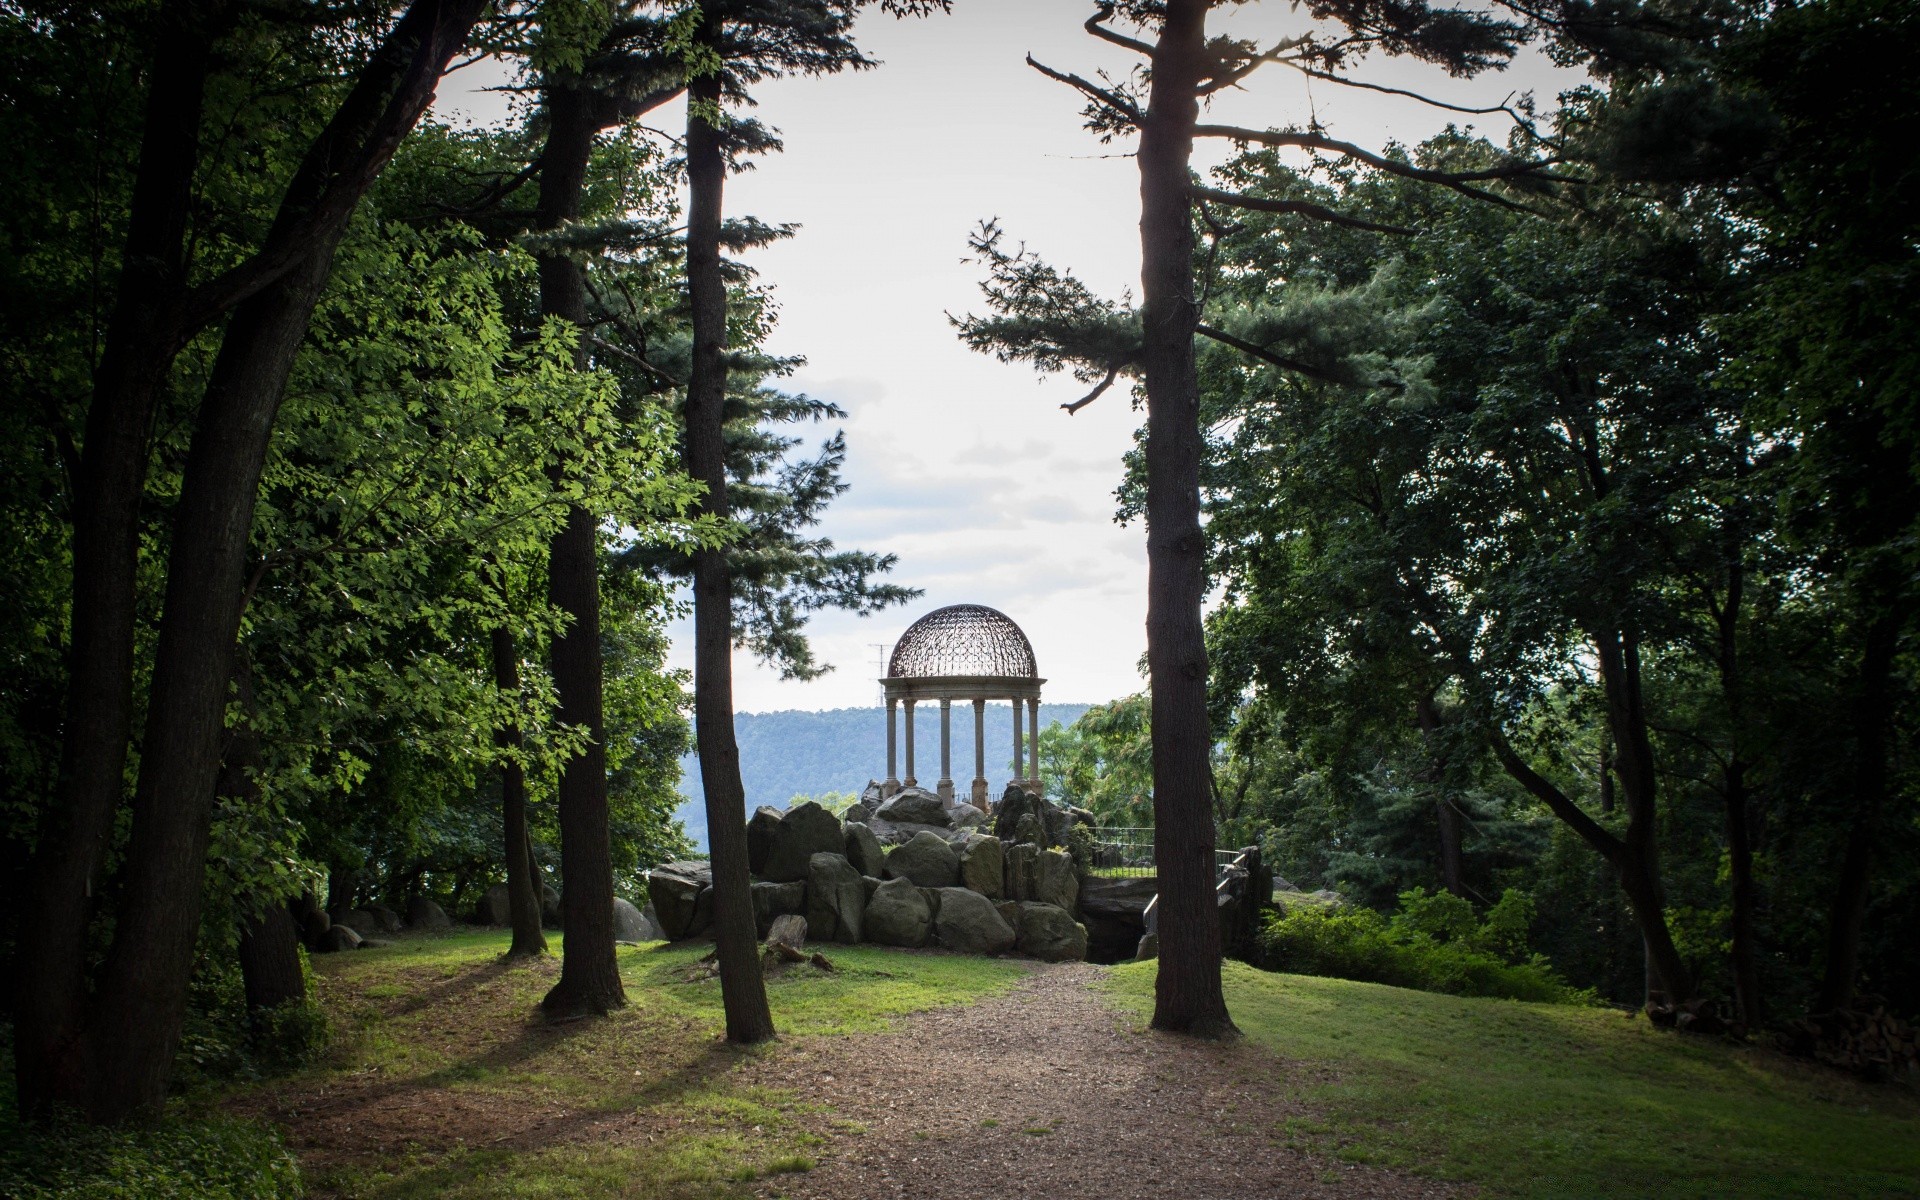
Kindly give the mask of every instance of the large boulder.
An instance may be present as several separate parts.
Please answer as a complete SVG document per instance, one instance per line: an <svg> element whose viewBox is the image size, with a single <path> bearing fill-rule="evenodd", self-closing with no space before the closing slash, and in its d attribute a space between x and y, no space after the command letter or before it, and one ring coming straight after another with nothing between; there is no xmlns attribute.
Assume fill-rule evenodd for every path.
<svg viewBox="0 0 1920 1200"><path fill-rule="evenodd" d="M845 826L845 856L860 874L878 877L884 873L885 853L878 839L867 824L850 820Z"/></svg>
<svg viewBox="0 0 1920 1200"><path fill-rule="evenodd" d="M755 880L750 886L757 936L766 938L775 918L782 915L805 915L809 885L802 880L779 883Z"/></svg>
<svg viewBox="0 0 1920 1200"><path fill-rule="evenodd" d="M996 837L976 836L967 842L960 855L961 882L963 886L987 897L998 899L1004 895L1004 858L1003 845Z"/></svg>
<svg viewBox="0 0 1920 1200"><path fill-rule="evenodd" d="M415 896L407 905L406 922L408 926L417 930L434 931L442 931L451 928L452 922L446 913L437 903L425 897Z"/></svg>
<svg viewBox="0 0 1920 1200"><path fill-rule="evenodd" d="M895 847L886 857L885 870L889 877L909 880L916 886L934 888L958 886L960 879L960 857L949 843L931 832L921 831L903 845Z"/></svg>
<svg viewBox="0 0 1920 1200"><path fill-rule="evenodd" d="M666 938L679 941L702 931L697 926L702 907L700 898L711 891L712 871L710 863L703 861L682 861L661 865L648 873L648 893L650 902ZM710 921L711 899L705 906Z"/></svg>
<svg viewBox="0 0 1920 1200"><path fill-rule="evenodd" d="M1005 953L1016 945L1016 934L996 910L991 900L977 892L966 888L946 888L939 891L939 902L934 922L935 935L940 945L959 952L991 955Z"/></svg>
<svg viewBox="0 0 1920 1200"><path fill-rule="evenodd" d="M810 861L806 892L807 937L816 942L831 940L852 943L862 940L867 894L860 874L849 862L846 856L835 853L816 853Z"/></svg>
<svg viewBox="0 0 1920 1200"><path fill-rule="evenodd" d="M613 923L615 940L622 942L643 942L663 940L664 936L657 923L649 916L627 900L617 897L613 900Z"/></svg>
<svg viewBox="0 0 1920 1200"><path fill-rule="evenodd" d="M335 918L334 924L337 928L342 926L350 928L363 939L377 936L386 931L383 924L369 907L354 908Z"/></svg>
<svg viewBox="0 0 1920 1200"><path fill-rule="evenodd" d="M762 876L773 845L774 836L781 820L781 811L769 806L760 806L746 824L749 871L753 876Z"/></svg>
<svg viewBox="0 0 1920 1200"><path fill-rule="evenodd" d="M857 803L871 812L883 804L886 798L884 785L879 781L870 779L861 792Z"/></svg>
<svg viewBox="0 0 1920 1200"><path fill-rule="evenodd" d="M405 925L399 914L390 908L379 904L370 904L363 907L378 925L378 932L390 934L399 932Z"/></svg>
<svg viewBox="0 0 1920 1200"><path fill-rule="evenodd" d="M1156 897L1157 880L1150 877L1128 877L1112 879L1094 877L1085 880L1080 896L1078 913L1090 936L1088 955L1090 961L1108 963L1140 956L1136 948L1147 930L1144 915L1147 904Z"/></svg>
<svg viewBox="0 0 1920 1200"><path fill-rule="evenodd" d="M925 946L929 936L932 918L929 904L919 888L905 878L895 878L880 883L867 900L864 916L866 940L880 944L905 947Z"/></svg>
<svg viewBox="0 0 1920 1200"><path fill-rule="evenodd" d="M1064 838L1064 814L1060 813L1042 797L1010 782L995 813L994 835L1007 843L1032 843L1045 846L1061 844Z"/></svg>
<svg viewBox="0 0 1920 1200"><path fill-rule="evenodd" d="M1044 849L1033 843L1019 842L1006 848L1004 875L1005 896L1013 900L1039 902L1074 911L1078 897L1078 882L1071 856L1063 851Z"/></svg>
<svg viewBox="0 0 1920 1200"><path fill-rule="evenodd" d="M951 824L945 803L938 794L922 788L915 787L902 789L877 809L875 815L884 820L895 823L905 822L917 824L947 826Z"/></svg>
<svg viewBox="0 0 1920 1200"><path fill-rule="evenodd" d="M560 893L549 885L542 883L540 890L540 905L542 924L547 927L556 928L563 924L563 913Z"/></svg>
<svg viewBox="0 0 1920 1200"><path fill-rule="evenodd" d="M1023 953L1047 961L1076 961L1085 959L1088 945L1088 932L1065 910L1053 905L1023 900L1019 905L1017 948Z"/></svg>
<svg viewBox="0 0 1920 1200"><path fill-rule="evenodd" d="M949 822L954 828L965 829L976 828L985 824L987 817L984 812L970 804L962 802L948 811Z"/></svg>
<svg viewBox="0 0 1920 1200"><path fill-rule="evenodd" d="M926 832L938 837L957 847L964 844L973 835L972 831L944 825L934 825L909 822L892 822L876 815L865 823L883 847L903 844L919 833Z"/></svg>
<svg viewBox="0 0 1920 1200"><path fill-rule="evenodd" d="M330 924L329 928L319 936L313 948L316 952L325 953L356 949L360 947L363 940L350 926L343 924Z"/></svg>
<svg viewBox="0 0 1920 1200"><path fill-rule="evenodd" d="M498 883L487 889L476 906L474 917L475 923L492 926L505 926L511 923L510 893L506 883Z"/></svg>
<svg viewBox="0 0 1920 1200"><path fill-rule="evenodd" d="M1056 906L1071 912L1077 912L1079 887L1077 875L1071 855L1062 850L1044 850L1035 859L1031 899Z"/></svg>
<svg viewBox="0 0 1920 1200"><path fill-rule="evenodd" d="M767 857L760 875L769 881L786 882L807 879L811 857L818 853L840 854L844 849L844 836L839 818L816 802L807 801L786 811L773 828Z"/></svg>

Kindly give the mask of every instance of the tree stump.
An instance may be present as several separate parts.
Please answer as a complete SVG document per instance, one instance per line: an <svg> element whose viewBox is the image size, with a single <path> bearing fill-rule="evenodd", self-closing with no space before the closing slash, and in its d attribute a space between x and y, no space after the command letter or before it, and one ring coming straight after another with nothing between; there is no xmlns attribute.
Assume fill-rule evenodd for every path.
<svg viewBox="0 0 1920 1200"><path fill-rule="evenodd" d="M764 966L770 968L777 964L806 961L807 956L802 949L808 929L805 917L795 914L783 914L774 919L765 943Z"/></svg>

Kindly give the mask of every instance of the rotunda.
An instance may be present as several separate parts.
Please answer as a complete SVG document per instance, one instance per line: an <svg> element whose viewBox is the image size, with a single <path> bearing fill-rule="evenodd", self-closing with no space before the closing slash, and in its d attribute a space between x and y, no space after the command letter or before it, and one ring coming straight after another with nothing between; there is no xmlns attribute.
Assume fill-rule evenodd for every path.
<svg viewBox="0 0 1920 1200"><path fill-rule="evenodd" d="M917 787L913 713L917 703L938 701L940 708L940 775L934 790L951 806L955 793L951 769L951 709L955 700L972 702L974 721L974 773L968 799L978 807L987 808L989 793L985 772L984 711L988 700L1012 701L1014 782L1037 789L1039 747L1037 726L1041 684L1031 644L1017 624L1000 611L981 605L965 604L942 607L913 622L895 645L883 684L887 709L887 776L882 789L889 796L903 787ZM896 709L905 705L905 778L896 775ZM1019 779L1019 765L1025 763L1028 777ZM1024 736L1022 725L1023 704L1028 714Z"/></svg>

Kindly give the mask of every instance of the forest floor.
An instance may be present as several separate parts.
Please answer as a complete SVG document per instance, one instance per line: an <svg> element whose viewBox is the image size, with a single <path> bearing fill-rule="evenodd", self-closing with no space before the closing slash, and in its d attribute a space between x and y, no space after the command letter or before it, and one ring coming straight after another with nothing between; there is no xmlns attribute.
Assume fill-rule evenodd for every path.
<svg viewBox="0 0 1920 1200"><path fill-rule="evenodd" d="M534 1010L558 964L502 964L503 932L465 932L316 960L322 997L340 1032L324 1065L233 1093L228 1110L275 1123L300 1158L314 1197L803 1197L866 1198L1380 1196L1920 1196L1920 1103L1907 1091L1866 1085L1762 1051L1656 1031L1613 1011L1465 999L1228 967L1228 1002L1247 1037L1208 1045L1145 1031L1153 964L1101 969L862 947L827 946L835 973L797 966L770 983L780 1042L745 1051L721 1043L718 988L699 946L624 948L619 952L632 1006L608 1019L550 1027Z"/></svg>

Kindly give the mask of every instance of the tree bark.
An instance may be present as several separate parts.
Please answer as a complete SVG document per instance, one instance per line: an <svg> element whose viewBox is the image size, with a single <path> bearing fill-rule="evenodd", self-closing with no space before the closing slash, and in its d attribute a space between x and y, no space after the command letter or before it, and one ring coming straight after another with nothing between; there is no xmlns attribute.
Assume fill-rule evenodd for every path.
<svg viewBox="0 0 1920 1200"><path fill-rule="evenodd" d="M1462 851L1462 824L1460 812L1448 794L1445 784L1446 764L1436 740L1443 722L1431 696L1421 696L1416 703L1416 718L1423 735L1429 760L1425 774L1427 784L1432 789L1438 832L1440 876L1445 889L1456 896L1466 897Z"/></svg>
<svg viewBox="0 0 1920 1200"><path fill-rule="evenodd" d="M70 648L57 799L44 812L16 950L16 1087L22 1111L40 1117L55 1104L84 1109L90 1074L85 1036L86 954L96 886L123 788L131 726L140 509L149 460L148 437L159 395L178 347L171 315L185 281L184 243L217 6L172 0L162 6L121 274L87 417L74 505Z"/></svg>
<svg viewBox="0 0 1920 1200"><path fill-rule="evenodd" d="M703 548L694 555L696 734L702 773L712 871L716 951L729 1041L751 1045L773 1039L775 1032L759 964L748 867L744 793L733 726L731 569L725 548ZM708 119L722 100L722 79L716 71L691 80L688 87L687 161L689 196L686 262L691 308L693 349L685 415L687 473L706 488L700 511L724 519L730 514L724 451L727 329L726 292L721 270L720 242L726 162L722 132ZM699 34L704 46L717 46L721 32L719 16L708 11Z"/></svg>
<svg viewBox="0 0 1920 1200"><path fill-rule="evenodd" d="M561 832L563 960L561 977L541 1003L556 1019L605 1014L626 1005L615 949L599 610L598 519L576 503L549 546L549 600L568 620L550 649L561 722L588 733L587 748L563 765L558 785L558 813ZM554 230L580 218L586 173L597 128L588 91L573 81L552 81L547 85L548 135L541 162L542 228ZM564 319L580 331L575 353L576 370L588 368L588 299L583 265L563 253L549 250L538 257L542 315Z"/></svg>
<svg viewBox="0 0 1920 1200"><path fill-rule="evenodd" d="M299 254L235 306L196 419L168 560L166 589L115 934L85 1020L85 1111L95 1120L116 1120L156 1108L162 1102L184 1018L187 986L202 901L202 877L235 640L243 604L242 577L258 483L286 381L354 205L431 100L435 83L485 5L479 0L419 0L390 31L342 105L308 151L284 197L267 241L280 246L298 233Z"/></svg>
<svg viewBox="0 0 1920 1200"><path fill-rule="evenodd" d="M1192 267L1193 245L1189 166L1205 55L1206 0L1168 0L1152 59L1151 88L1138 148L1141 196L1143 378L1147 401L1148 654L1150 680L1160 948L1153 1027L1213 1038L1234 1033L1221 986L1221 940L1214 890L1214 833L1209 802L1210 740L1206 702L1207 668L1202 613L1205 585L1204 540L1200 519L1199 469L1203 451L1193 340L1198 319Z"/></svg>
<svg viewBox="0 0 1920 1200"><path fill-rule="evenodd" d="M1898 622L1888 609L1866 627L1853 719L1858 735L1854 775L1855 819L1848 836L1829 917L1826 962L1816 1010L1829 1013L1851 1005L1858 969L1859 946L1870 884L1872 852L1887 792L1887 740L1889 693L1898 635Z"/></svg>
<svg viewBox="0 0 1920 1200"><path fill-rule="evenodd" d="M495 732L495 743L505 754L501 763L503 842L512 933L509 956L540 956L548 952L541 921L539 887L531 858L527 813L527 794L524 769L518 755L524 744L522 729L516 719ZM503 626L491 630L491 653L496 686L503 695L517 697L520 689L517 650L513 633Z"/></svg>
<svg viewBox="0 0 1920 1200"><path fill-rule="evenodd" d="M1620 842L1624 852L1616 865L1668 1004L1678 1005L1694 999L1695 981L1674 945L1665 918L1659 866L1657 818L1657 778L1640 675L1637 640L1625 631L1603 630L1593 634L1602 687L1607 699L1609 726L1618 752L1615 765L1628 822Z"/></svg>

